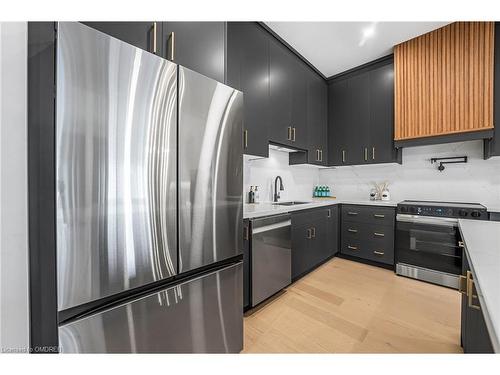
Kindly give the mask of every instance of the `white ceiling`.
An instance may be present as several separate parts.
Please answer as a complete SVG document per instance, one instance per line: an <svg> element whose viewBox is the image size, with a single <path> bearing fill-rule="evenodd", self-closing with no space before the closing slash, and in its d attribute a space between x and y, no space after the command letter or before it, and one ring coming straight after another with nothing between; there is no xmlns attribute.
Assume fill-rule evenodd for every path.
<svg viewBox="0 0 500 375"><path fill-rule="evenodd" d="M391 54L393 46L402 42L436 29L450 22L265 22L268 26L327 77L334 75L384 56Z"/></svg>

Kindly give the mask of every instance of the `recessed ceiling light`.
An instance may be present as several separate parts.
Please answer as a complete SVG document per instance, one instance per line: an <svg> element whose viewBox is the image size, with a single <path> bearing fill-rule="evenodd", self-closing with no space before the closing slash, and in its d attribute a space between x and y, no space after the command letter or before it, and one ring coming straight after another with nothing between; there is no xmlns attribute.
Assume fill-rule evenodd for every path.
<svg viewBox="0 0 500 375"><path fill-rule="evenodd" d="M373 22L373 23L366 27L362 30L362 37L359 44L360 47L364 45L370 37L371 39L375 34L376 30L377 22Z"/></svg>

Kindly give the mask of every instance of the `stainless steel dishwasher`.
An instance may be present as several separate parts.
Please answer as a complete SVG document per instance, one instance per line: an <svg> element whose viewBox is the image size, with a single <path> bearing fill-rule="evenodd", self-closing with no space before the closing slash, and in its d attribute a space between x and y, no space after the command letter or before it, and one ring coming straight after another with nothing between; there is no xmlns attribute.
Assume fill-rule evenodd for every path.
<svg viewBox="0 0 500 375"><path fill-rule="evenodd" d="M252 306L255 306L266 299L279 291L291 283L291 218L290 214L280 215L255 219L251 220L251 239L252 245L251 254Z"/></svg>

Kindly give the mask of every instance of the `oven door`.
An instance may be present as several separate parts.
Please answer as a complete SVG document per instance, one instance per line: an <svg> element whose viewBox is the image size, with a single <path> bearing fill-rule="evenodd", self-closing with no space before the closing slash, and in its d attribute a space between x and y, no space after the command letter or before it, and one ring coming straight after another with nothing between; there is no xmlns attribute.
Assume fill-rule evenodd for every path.
<svg viewBox="0 0 500 375"><path fill-rule="evenodd" d="M451 218L443 218L425 217L413 215L406 215L398 214L396 228L396 262L442 272L458 275L461 273L462 261L462 250L459 246L459 239L458 220Z"/></svg>

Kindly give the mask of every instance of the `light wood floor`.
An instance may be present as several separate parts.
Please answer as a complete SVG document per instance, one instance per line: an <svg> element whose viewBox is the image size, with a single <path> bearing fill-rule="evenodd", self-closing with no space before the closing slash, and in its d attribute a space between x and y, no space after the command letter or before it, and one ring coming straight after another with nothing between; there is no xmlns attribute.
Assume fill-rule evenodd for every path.
<svg viewBox="0 0 500 375"><path fill-rule="evenodd" d="M392 271L338 258L334 258L289 287L280 295L262 307L246 314L244 322L244 353L461 353L460 340L460 293L454 290L398 276Z"/></svg>

